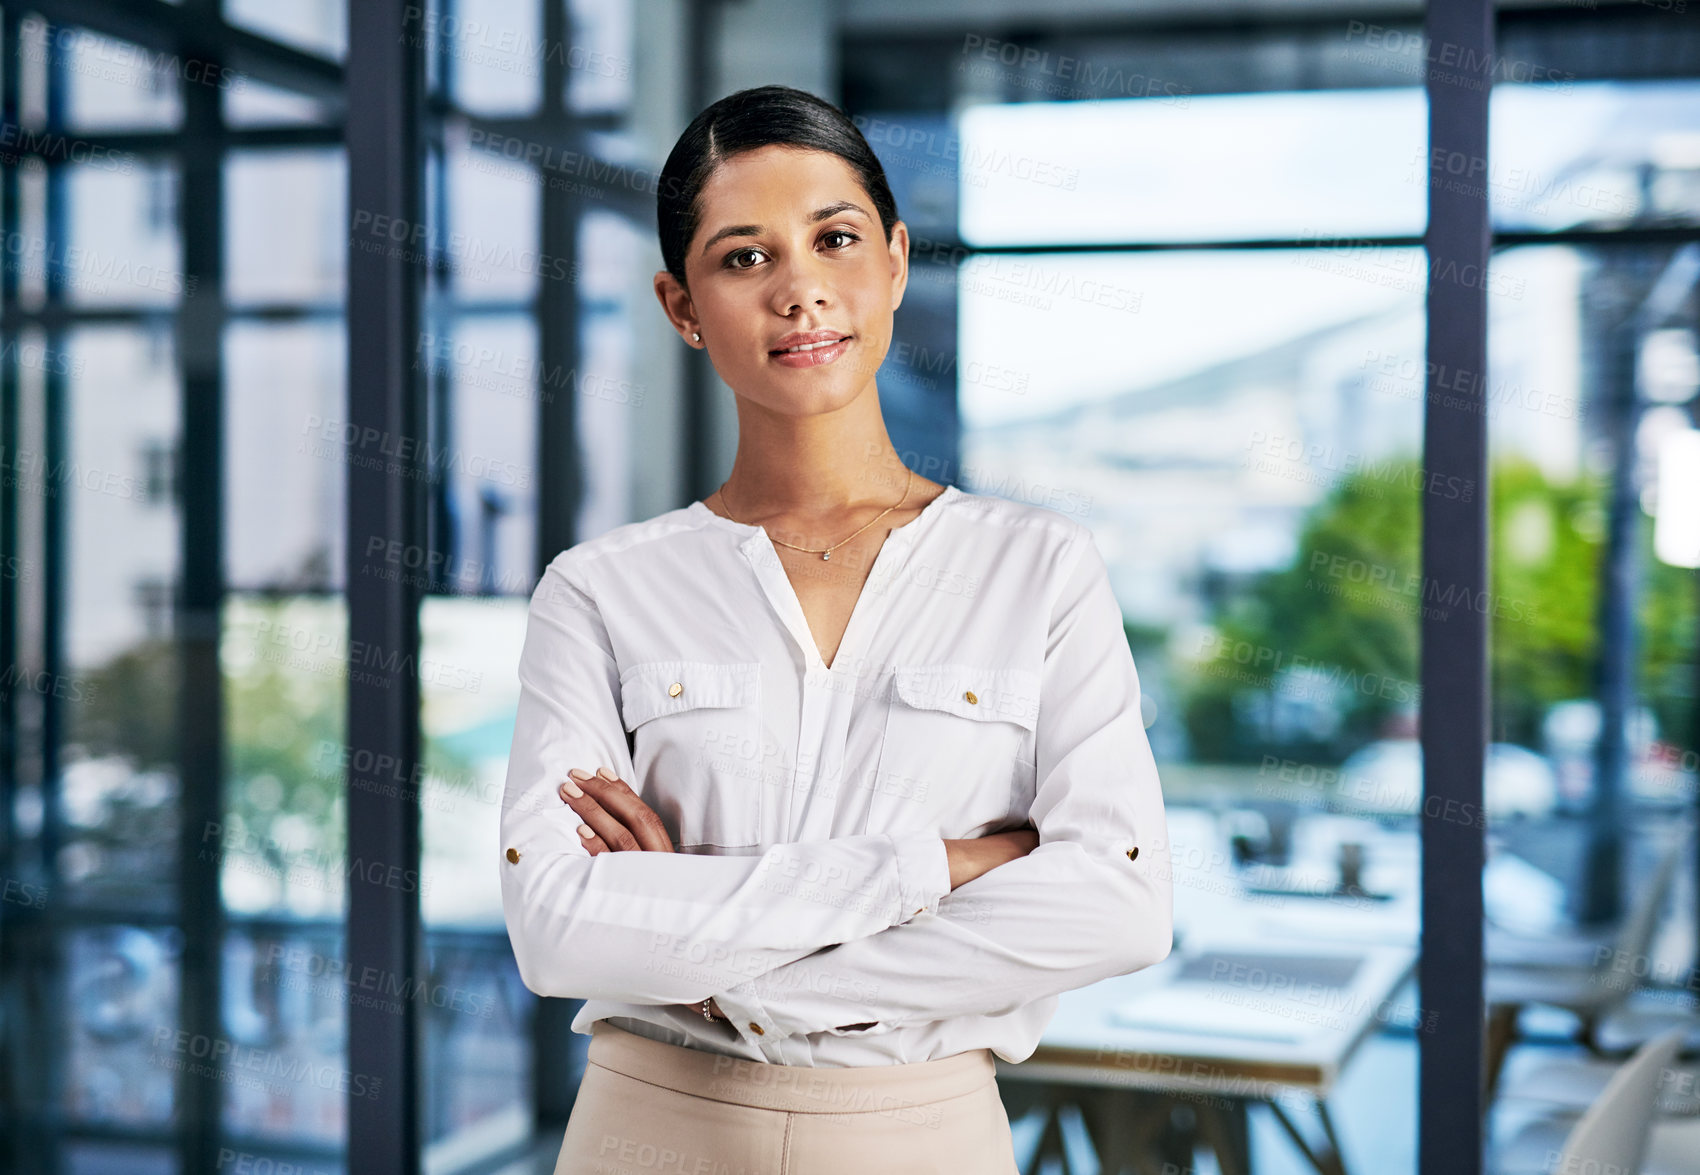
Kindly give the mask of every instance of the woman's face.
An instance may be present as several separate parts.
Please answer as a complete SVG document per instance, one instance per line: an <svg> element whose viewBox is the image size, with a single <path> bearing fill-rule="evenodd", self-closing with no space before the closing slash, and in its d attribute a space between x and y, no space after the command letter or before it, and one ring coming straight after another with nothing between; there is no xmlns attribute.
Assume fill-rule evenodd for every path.
<svg viewBox="0 0 1700 1175"><path fill-rule="evenodd" d="M907 229L899 221L888 244L871 199L846 161L825 151L770 146L732 156L715 170L700 194L698 226L685 258L688 293L665 270L655 276L656 292L685 340L697 331L720 377L739 394L781 415L805 415L836 410L870 389L890 344L893 310L900 304L907 280Z"/></svg>

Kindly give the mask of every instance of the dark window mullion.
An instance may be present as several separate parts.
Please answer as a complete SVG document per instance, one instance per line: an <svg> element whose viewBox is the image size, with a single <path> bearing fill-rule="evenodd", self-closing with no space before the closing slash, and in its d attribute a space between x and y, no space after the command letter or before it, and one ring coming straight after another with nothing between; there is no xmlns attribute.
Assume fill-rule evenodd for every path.
<svg viewBox="0 0 1700 1175"><path fill-rule="evenodd" d="M422 219L422 47L417 28L402 4L350 3L346 135L348 159L348 423L356 430L387 439L386 450L409 450L372 463L351 452L347 473L346 581L349 648L372 652L348 678L347 744L363 753L351 756L346 788L348 908L344 959L350 974L375 974L400 984L425 975L419 898L420 818L417 792L388 786L388 772L362 763L399 764L405 778L416 779L420 752L419 587L410 576L389 578L370 552L393 543L418 551L422 536L424 486L415 445L424 422L416 365L424 272L417 250L363 249L351 225L365 214L416 227ZM375 1002L350 1001L348 1009L348 1170L366 1175L414 1175L421 1161L420 1003L407 998L393 1011Z"/></svg>
<svg viewBox="0 0 1700 1175"><path fill-rule="evenodd" d="M185 292L177 307L177 355L181 384L178 496L180 544L174 639L178 669L177 707L179 798L177 901L180 941L178 1027L193 1040L223 1041L221 985L223 928L219 854L197 851L223 819L224 715L219 650L224 592L223 463L224 150L219 90L183 78L180 88L184 111L180 157L178 210ZM176 1127L183 1171L217 1170L224 1085L215 1066L185 1066L177 1075ZM177 51L211 62L219 61L211 46L185 41ZM217 16L218 0L188 0L188 10L209 21Z"/></svg>
<svg viewBox="0 0 1700 1175"><path fill-rule="evenodd" d="M1422 464L1428 477L1484 487L1467 501L1422 494L1421 580L1476 597L1487 589L1488 484L1486 380L1477 378L1467 393L1448 386L1446 373L1487 371L1486 281L1439 279L1435 274L1484 274L1491 258L1492 236L1487 192L1447 185L1443 162L1451 157L1487 161L1490 87L1471 77L1450 83L1443 71L1427 77L1430 161L1426 310L1427 379ZM1483 944L1485 829L1472 821L1423 817L1421 821L1421 922L1418 976L1424 1024L1432 1015L1433 1031L1419 1033L1418 1164L1421 1175L1477 1175L1483 1168L1485 1130ZM1481 812L1489 713L1487 619L1478 609L1424 609L1420 620L1421 731L1424 813ZM1494 18L1491 0L1431 0L1424 19L1427 44L1445 46L1467 60L1493 60ZM1481 401L1465 411L1452 406L1460 396Z"/></svg>

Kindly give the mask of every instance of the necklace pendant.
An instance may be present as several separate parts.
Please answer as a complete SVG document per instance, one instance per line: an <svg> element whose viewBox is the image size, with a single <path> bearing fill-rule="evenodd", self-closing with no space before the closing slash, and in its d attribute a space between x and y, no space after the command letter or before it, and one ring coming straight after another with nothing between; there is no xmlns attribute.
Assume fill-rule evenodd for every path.
<svg viewBox="0 0 1700 1175"><path fill-rule="evenodd" d="M830 549L822 552L822 560L826 561L830 559Z"/></svg>

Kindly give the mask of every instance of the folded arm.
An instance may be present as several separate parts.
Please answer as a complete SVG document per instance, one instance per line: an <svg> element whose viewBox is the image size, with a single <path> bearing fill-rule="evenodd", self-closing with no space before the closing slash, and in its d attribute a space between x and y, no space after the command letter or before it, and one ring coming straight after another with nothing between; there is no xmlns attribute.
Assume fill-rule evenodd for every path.
<svg viewBox="0 0 1700 1175"><path fill-rule="evenodd" d="M725 856L655 852L589 853L576 831L580 819L556 794L569 768L610 766L625 780L636 778L619 711L619 674L600 613L564 554L551 563L533 594L519 669L521 691L506 781L499 851L504 913L519 971L528 988L542 995L662 1004L690 1002L831 945L870 935L936 907L950 889L944 842L936 836L875 834L771 846L759 855Z"/></svg>
<svg viewBox="0 0 1700 1175"><path fill-rule="evenodd" d="M872 1034L964 1015L993 1015L1153 964L1168 955L1172 936L1172 896L1165 821L1157 772L1141 718L1139 686L1120 611L1095 544L1085 536L1081 555L1052 609L1036 734L1036 794L1029 816L1041 835L1038 848L959 887L940 903L936 913L811 954L716 993L716 1003L751 1044L766 1051L791 1034L861 1031Z"/></svg>

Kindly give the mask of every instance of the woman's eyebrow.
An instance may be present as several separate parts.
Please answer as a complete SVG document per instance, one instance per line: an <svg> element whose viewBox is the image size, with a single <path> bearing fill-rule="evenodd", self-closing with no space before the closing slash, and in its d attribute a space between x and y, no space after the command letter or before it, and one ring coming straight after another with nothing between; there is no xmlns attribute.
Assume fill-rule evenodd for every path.
<svg viewBox="0 0 1700 1175"><path fill-rule="evenodd" d="M751 224L728 226L719 230L706 241L702 249L703 254L707 252L721 240L731 237L741 237L756 236L765 231L763 226ZM846 211L858 212L871 219L870 214L859 205L851 201L837 201L815 211L809 218L810 223L816 223Z"/></svg>

